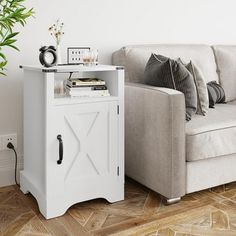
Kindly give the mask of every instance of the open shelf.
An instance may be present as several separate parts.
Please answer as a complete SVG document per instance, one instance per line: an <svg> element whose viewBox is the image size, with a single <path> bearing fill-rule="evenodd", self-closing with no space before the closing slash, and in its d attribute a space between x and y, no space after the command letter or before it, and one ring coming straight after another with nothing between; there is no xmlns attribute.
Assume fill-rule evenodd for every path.
<svg viewBox="0 0 236 236"><path fill-rule="evenodd" d="M64 90L64 93L57 93L58 88L56 84L59 83L59 91L63 91L62 90L63 85L65 89L67 79L71 76L66 70L60 73L54 73L54 83L53 104L55 105L59 105L72 104L92 102L115 101L119 100L119 97L124 95L121 94L122 90L119 86L119 74L120 70L117 70L116 67L107 65L109 66L75 66L70 69L71 74L73 70L78 70L78 67L81 67L81 70L73 72L72 78L97 78L105 81L105 84L109 92L110 96L106 97L107 96L97 97L77 97L69 96Z"/></svg>

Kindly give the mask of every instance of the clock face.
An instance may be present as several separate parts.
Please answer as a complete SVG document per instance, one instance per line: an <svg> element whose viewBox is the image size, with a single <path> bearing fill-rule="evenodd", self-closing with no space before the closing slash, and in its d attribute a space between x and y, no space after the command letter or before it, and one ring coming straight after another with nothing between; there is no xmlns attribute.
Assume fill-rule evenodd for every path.
<svg viewBox="0 0 236 236"><path fill-rule="evenodd" d="M48 64L52 64L54 61L54 55L50 52L46 51L44 54L44 58L45 60Z"/></svg>

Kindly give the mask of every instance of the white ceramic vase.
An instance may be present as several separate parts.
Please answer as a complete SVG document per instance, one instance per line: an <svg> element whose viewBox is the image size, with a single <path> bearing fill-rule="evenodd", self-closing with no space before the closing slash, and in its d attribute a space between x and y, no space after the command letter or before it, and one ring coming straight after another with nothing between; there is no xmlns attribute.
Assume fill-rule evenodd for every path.
<svg viewBox="0 0 236 236"><path fill-rule="evenodd" d="M61 49L60 45L57 45L56 49L57 55L57 64L62 64L61 53Z"/></svg>

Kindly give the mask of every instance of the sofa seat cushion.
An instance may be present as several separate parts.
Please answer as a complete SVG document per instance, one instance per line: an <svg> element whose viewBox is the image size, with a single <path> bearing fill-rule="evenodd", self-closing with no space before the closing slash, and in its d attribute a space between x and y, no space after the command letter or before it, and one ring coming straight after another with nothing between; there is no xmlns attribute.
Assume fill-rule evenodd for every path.
<svg viewBox="0 0 236 236"><path fill-rule="evenodd" d="M193 116L191 122L186 123L186 161L195 161L215 157L232 154L236 154L236 101L225 104L217 104L214 109L209 109L207 116L203 116L197 115Z"/></svg>

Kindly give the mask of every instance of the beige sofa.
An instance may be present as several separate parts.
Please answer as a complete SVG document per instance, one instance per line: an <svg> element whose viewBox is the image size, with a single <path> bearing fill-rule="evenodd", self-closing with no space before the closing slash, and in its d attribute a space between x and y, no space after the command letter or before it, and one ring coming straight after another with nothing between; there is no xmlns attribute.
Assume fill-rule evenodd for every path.
<svg viewBox="0 0 236 236"><path fill-rule="evenodd" d="M196 45L141 45L124 47L113 54L113 64L126 66L126 87L125 102L126 108L125 143L126 174L137 181L166 197L168 203L173 203L186 194L230 182L236 181L236 46L218 46ZM220 82L226 93L227 104L217 104L215 109L209 109L207 116L195 115L190 122L185 122L185 103L183 93L170 89L143 85L143 75L146 63L152 52L175 58L179 57L186 61L192 60L201 70L207 83L214 80Z"/></svg>

